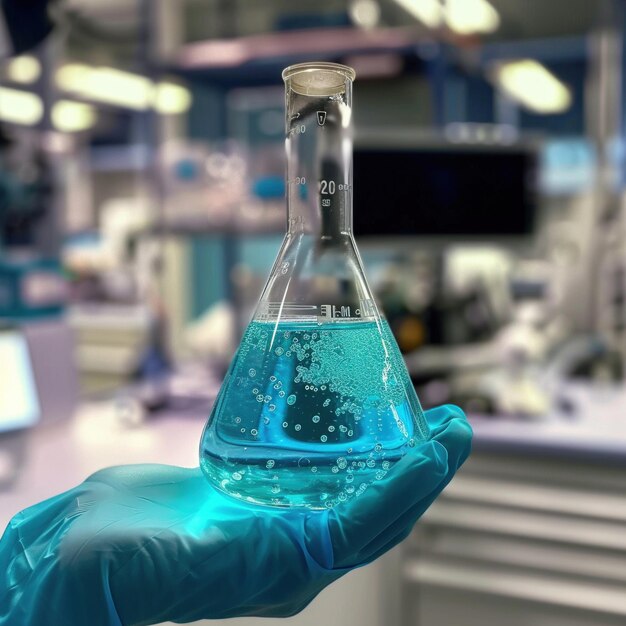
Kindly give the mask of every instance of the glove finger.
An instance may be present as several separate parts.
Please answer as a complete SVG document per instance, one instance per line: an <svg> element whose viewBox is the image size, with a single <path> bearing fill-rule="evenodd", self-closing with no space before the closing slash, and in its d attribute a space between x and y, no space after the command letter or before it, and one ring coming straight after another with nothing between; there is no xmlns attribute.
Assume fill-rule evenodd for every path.
<svg viewBox="0 0 626 626"><path fill-rule="evenodd" d="M410 452L395 465L384 480L373 483L360 495L344 505L340 505L327 512L327 522L332 548L334 568L351 567L360 562L362 550L411 507L434 490L445 477L447 468L447 460L433 442L426 442Z"/></svg>
<svg viewBox="0 0 626 626"><path fill-rule="evenodd" d="M462 411L456 407L449 406L428 412L426 416L431 429L431 440L409 453L395 466L386 479L370 486L365 493L343 506L336 507L328 513L328 526L333 547L334 567L353 567L371 560L378 551L406 528L410 528L437 496L469 453L471 430Z"/></svg>
<svg viewBox="0 0 626 626"><path fill-rule="evenodd" d="M472 430L463 413L459 410L450 410L448 422L440 422L438 427L431 430L434 444L442 447L441 455L447 458L447 473L445 477L428 496L418 502L386 529L380 536L376 538L361 551L365 560L371 561L378 557L382 546L399 543L402 539L393 538L407 536L416 522L421 517L452 479L457 471L468 457L471 447ZM444 409L448 407L440 407Z"/></svg>
<svg viewBox="0 0 626 626"><path fill-rule="evenodd" d="M450 457L450 467L456 470L465 462L471 451L472 429L463 410L454 405L445 405L426 411L425 416L430 428L429 439L439 441L446 449Z"/></svg>

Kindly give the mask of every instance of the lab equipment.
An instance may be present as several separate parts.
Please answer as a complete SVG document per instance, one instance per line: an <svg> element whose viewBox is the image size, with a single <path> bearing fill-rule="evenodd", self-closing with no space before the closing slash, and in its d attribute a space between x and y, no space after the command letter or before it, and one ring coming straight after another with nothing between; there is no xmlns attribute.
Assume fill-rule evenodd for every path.
<svg viewBox="0 0 626 626"><path fill-rule="evenodd" d="M318 511L254 507L225 496L206 481L199 469L154 465L123 466L101 470L73 489L29 508L13 517L0 542L0 626L28 625L65 626L145 625L171 621L179 623L247 615L287 617L303 609L323 588L353 568L371 562L405 538L415 522L448 483L469 453L471 430L461 411L455 407L443 407L427 412L431 439L417 445L380 481L370 487L361 497L330 510Z"/></svg>
<svg viewBox="0 0 626 626"><path fill-rule="evenodd" d="M357 236L445 237L447 243L452 236L465 242L468 238L493 243L494 238L506 238L509 244L512 238L521 242L534 234L538 211L536 188L537 156L533 148L519 142L513 145L483 144L474 145L428 142L412 137L410 132L402 137L372 134L361 138L354 150L354 183L355 203L358 209L355 215L354 231ZM402 207L391 219L381 206Z"/></svg>
<svg viewBox="0 0 626 626"><path fill-rule="evenodd" d="M35 382L33 366L26 339L21 331L16 328L8 328L0 331L0 434L4 432L32 427L37 423L40 417L40 410L39 399Z"/></svg>
<svg viewBox="0 0 626 626"><path fill-rule="evenodd" d="M283 72L286 88L286 118L288 231L254 315L232 363L202 437L200 449L201 466L209 480L220 490L251 502L286 507L328 508L362 494L373 481L382 480L394 464L429 434L423 413L391 330L377 308L368 285L352 233L351 124L353 69L332 63L309 63L292 66Z"/></svg>
<svg viewBox="0 0 626 626"><path fill-rule="evenodd" d="M44 257L26 252L4 252L0 261L0 318L21 321L28 321L54 319L62 313L67 303L68 297L67 283L58 260Z"/></svg>

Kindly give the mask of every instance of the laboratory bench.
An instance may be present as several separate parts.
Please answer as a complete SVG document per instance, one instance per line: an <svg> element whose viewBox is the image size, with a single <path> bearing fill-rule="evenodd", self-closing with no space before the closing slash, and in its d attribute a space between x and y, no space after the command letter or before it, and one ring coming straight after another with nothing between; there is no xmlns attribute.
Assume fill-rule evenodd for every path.
<svg viewBox="0 0 626 626"><path fill-rule="evenodd" d="M473 455L400 549L368 567L352 573L328 589L302 614L289 622L295 626L316 626L320 623L371 626L505 625L510 626L606 626L623 623L626 618L626 428L616 430L617 414L608 407L626 406L617 396L606 399L604 405L596 399L597 419L586 422L579 412L576 423L564 419L532 423L471 417L475 434ZM18 446L21 451L17 482L0 493L0 524L4 527L15 511L69 488L104 466L131 463L164 463L191 466L197 464L198 442L207 415L164 411L133 427L120 419L118 402L95 402L81 406L73 418L43 426L26 433L0 438L0 473L2 469L2 446ZM251 626L258 621L244 618L227 624Z"/></svg>

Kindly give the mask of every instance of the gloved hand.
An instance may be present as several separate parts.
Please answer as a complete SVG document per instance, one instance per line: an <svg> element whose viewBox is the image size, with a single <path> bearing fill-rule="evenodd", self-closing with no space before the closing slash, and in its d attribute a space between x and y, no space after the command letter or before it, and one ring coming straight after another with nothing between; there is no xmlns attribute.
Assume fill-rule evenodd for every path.
<svg viewBox="0 0 626 626"><path fill-rule="evenodd" d="M288 616L299 612L326 586L351 569L369 563L404 539L414 524L451 479L470 451L471 430L461 410L449 405L427 412L432 437L409 453L380 481L375 482L361 495L330 510L318 511L273 509L242 503L214 491L198 469L151 465L114 467L97 472L76 488L22 511L12 519L0 542L0 626L137 626L169 621L181 622L246 615L265 616Z"/></svg>

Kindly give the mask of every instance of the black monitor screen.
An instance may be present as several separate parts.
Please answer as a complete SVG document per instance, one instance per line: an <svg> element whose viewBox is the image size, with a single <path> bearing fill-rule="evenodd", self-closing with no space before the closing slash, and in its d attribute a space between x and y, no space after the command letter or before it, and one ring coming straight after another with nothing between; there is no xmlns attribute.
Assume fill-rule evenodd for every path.
<svg viewBox="0 0 626 626"><path fill-rule="evenodd" d="M354 231L357 236L465 236L474 238L500 236L522 236L532 233L535 214L535 200L532 187L535 158L531 151L495 149L475 150L454 148L449 150L416 148L410 149L355 149L354 158Z"/></svg>

